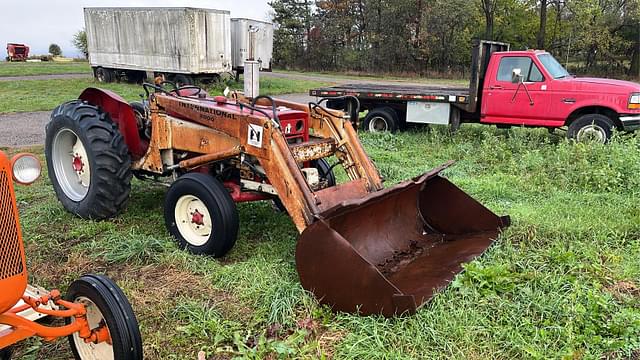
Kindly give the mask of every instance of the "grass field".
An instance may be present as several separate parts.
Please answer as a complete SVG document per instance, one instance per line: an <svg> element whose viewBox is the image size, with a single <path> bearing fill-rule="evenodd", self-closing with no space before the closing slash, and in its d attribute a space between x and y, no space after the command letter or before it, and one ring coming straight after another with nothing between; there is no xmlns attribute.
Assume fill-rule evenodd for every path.
<svg viewBox="0 0 640 360"><path fill-rule="evenodd" d="M106 84L98 83L90 77L86 79L63 79L41 80L28 80L12 82L0 82L0 113L13 112L51 110L61 103L78 97L83 90L88 87L98 87L113 90L127 100L132 101L140 99L139 95L144 92L141 85L122 83L110 83ZM275 95L291 93L306 93L308 89L328 85L324 82L312 81L304 81L274 78L262 78L260 82L261 92L266 95ZM242 89L242 83L229 82L206 88L212 95L220 95L227 85L232 89Z"/></svg>
<svg viewBox="0 0 640 360"><path fill-rule="evenodd" d="M444 175L499 214L510 214L514 223L481 258L467 265L455 281L415 315L392 319L330 313L299 286L294 260L296 232L289 218L266 203L240 204L241 225L238 244L222 261L189 255L177 249L165 230L162 214L164 187L135 180L127 212L112 221L96 222L80 220L66 213L55 198L47 175L34 186L17 189L32 280L40 285L65 287L72 279L88 271L105 272L117 280L130 298L140 320L147 359L194 359L201 349L212 359L234 358L439 359L466 359L561 358L566 359L637 358L640 354L640 154L640 137L615 138L611 145L574 144L541 130L515 129L509 131L480 126L465 126L451 138L444 129L419 130L401 134L363 134L363 143L390 184L421 173L449 159L459 162ZM71 357L65 341L47 344L32 339L18 350L17 359L65 359Z"/></svg>
<svg viewBox="0 0 640 360"><path fill-rule="evenodd" d="M17 76L45 75L58 74L70 74L85 73L89 75L91 74L91 69L88 62L77 62L67 63L45 62L38 63L18 62L0 62L0 77Z"/></svg>

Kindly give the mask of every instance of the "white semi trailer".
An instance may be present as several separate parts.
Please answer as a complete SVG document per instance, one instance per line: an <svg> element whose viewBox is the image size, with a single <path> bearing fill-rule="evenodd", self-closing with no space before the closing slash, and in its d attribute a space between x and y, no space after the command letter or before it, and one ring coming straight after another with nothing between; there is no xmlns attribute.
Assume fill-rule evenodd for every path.
<svg viewBox="0 0 640 360"><path fill-rule="evenodd" d="M231 18L231 25L232 59L232 66L237 78L244 72L245 60L253 60L258 62L260 71L271 71L271 66L273 50L273 46L274 28L272 23L262 21L243 18ZM252 36L254 37L254 54L250 52Z"/></svg>
<svg viewBox="0 0 640 360"><path fill-rule="evenodd" d="M84 8L90 63L97 81L110 82L126 77L130 81L138 82L143 79L163 75L167 79L182 84L190 84L196 81L215 81L221 74L233 71L242 72L242 67L246 54L248 34L237 34L232 37L233 29L239 32L248 32L251 27L259 26L262 31L257 38L258 56L264 69L270 68L273 39L273 27L267 23L245 19L236 19L232 22L229 11L195 8ZM234 43L239 49L233 49Z"/></svg>

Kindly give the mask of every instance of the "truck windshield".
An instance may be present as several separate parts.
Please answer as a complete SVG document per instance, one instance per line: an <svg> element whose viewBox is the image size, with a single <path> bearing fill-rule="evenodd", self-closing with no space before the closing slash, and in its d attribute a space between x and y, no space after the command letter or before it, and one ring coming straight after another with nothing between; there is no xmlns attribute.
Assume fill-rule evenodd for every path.
<svg viewBox="0 0 640 360"><path fill-rule="evenodd" d="M549 73L554 79L558 79L563 78L571 76L564 67L551 55L547 53L548 54L542 54L538 56L539 59Z"/></svg>

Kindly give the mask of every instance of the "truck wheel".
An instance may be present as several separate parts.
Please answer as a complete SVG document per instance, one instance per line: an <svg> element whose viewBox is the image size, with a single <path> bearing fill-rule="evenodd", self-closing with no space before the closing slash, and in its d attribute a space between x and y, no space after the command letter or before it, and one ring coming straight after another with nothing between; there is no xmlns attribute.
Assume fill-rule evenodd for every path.
<svg viewBox="0 0 640 360"><path fill-rule="evenodd" d="M399 128L399 121L398 116L394 109L387 107L383 107L381 108L377 108L370 111L365 118L363 126L365 131L374 132L396 132Z"/></svg>
<svg viewBox="0 0 640 360"><path fill-rule="evenodd" d="M607 143L611 138L615 124L609 117L599 114L588 114L580 117L571 123L568 128L567 135L568 138L581 142L590 142Z"/></svg>
<svg viewBox="0 0 640 360"><path fill-rule="evenodd" d="M49 176L57 196L67 210L83 218L99 220L116 216L125 208L131 188L131 159L123 137L107 113L92 105L77 100L58 106L52 113L50 122L46 126L45 152Z"/></svg>
<svg viewBox="0 0 640 360"><path fill-rule="evenodd" d="M101 67L97 67L95 70L95 77L98 82L103 83L109 83L113 81L114 79L112 71L108 69Z"/></svg>
<svg viewBox="0 0 640 360"><path fill-rule="evenodd" d="M189 173L178 178L172 185L166 195L164 213L166 226L169 232L176 240L180 248L185 249L192 253L222 257L233 247L236 242L239 224L238 214L235 203L221 182L209 175L198 173Z"/></svg>
<svg viewBox="0 0 640 360"><path fill-rule="evenodd" d="M86 309L86 314L89 325L92 330L105 325L111 338L111 343L106 342L96 343L87 343L76 332L68 337L75 359L82 360L95 359L134 360L143 359L142 341L137 320L130 304L121 290L113 281L106 277L97 275L85 275L71 284L66 297L68 301L83 304ZM68 325L75 320L69 316L66 320Z"/></svg>

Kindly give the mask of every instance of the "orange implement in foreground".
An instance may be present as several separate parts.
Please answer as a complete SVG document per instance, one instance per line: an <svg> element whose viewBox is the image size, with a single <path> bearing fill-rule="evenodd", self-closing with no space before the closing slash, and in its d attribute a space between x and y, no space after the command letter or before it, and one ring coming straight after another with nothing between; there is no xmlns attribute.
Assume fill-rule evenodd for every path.
<svg viewBox="0 0 640 360"><path fill-rule="evenodd" d="M26 185L33 183L39 178L41 168L38 159L28 154L19 154L10 161L4 152L0 151L0 290L0 359L5 360L11 357L11 346L20 341L33 336L38 336L49 342L68 335L72 350L76 359L142 359L142 344L136 319L130 305L121 290L108 278L98 275L86 275L70 285L66 299L56 290L48 291L28 285L24 248L13 186L13 181ZM66 326L44 326L35 321L47 316L65 318Z"/></svg>

